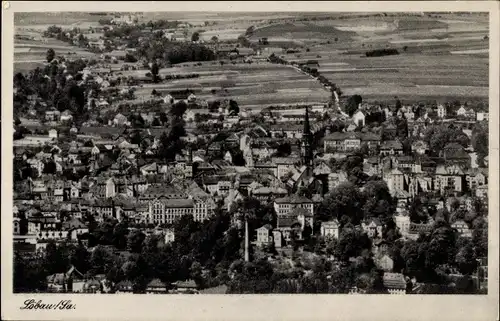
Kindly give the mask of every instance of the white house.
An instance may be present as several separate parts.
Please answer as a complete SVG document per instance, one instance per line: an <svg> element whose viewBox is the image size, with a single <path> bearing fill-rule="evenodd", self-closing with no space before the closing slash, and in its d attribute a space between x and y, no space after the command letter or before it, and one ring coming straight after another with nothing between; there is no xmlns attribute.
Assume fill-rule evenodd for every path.
<svg viewBox="0 0 500 321"><path fill-rule="evenodd" d="M49 138L56 138L58 137L58 133L56 129L52 129L48 131L48 134Z"/></svg>
<svg viewBox="0 0 500 321"><path fill-rule="evenodd" d="M355 125L356 125L359 127L361 127L365 125L365 117L364 113L360 110L358 110L352 117L352 119Z"/></svg>
<svg viewBox="0 0 500 321"><path fill-rule="evenodd" d="M489 120L489 113L487 112L477 112L476 115L476 119L477 121L481 121L485 120L485 121Z"/></svg>
<svg viewBox="0 0 500 321"><path fill-rule="evenodd" d="M465 116L467 112L466 108L463 106L461 106L456 112L457 116Z"/></svg>
<svg viewBox="0 0 500 321"><path fill-rule="evenodd" d="M338 239L339 235L339 224L337 220L332 220L334 221L322 222L321 227L321 235L326 238L331 238Z"/></svg>
<svg viewBox="0 0 500 321"><path fill-rule="evenodd" d="M437 114L439 118L445 118L447 114L446 108L441 104L439 106L438 104L437 110Z"/></svg>

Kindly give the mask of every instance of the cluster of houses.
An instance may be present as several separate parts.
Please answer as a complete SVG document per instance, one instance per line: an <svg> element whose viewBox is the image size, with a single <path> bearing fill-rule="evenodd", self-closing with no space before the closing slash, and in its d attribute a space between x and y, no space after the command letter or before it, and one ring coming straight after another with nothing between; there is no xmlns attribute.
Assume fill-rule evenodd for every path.
<svg viewBox="0 0 500 321"><path fill-rule="evenodd" d="M346 156L366 146L371 156L364 159L363 172L383 179L397 203L394 221L404 239L417 239L420 232L432 230L433 220L418 224L410 221L408 207L414 197L422 193L433 193L436 208L450 208L452 201L458 201L460 207L470 211L476 197L487 204L488 180L487 168L480 167L473 160L474 151L455 143L447 144L438 156L430 155L428 145L423 139L422 130L434 123L454 120L465 124L488 120L488 113L461 106L452 110L440 104L417 117L414 106L404 106L395 114L387 108L363 105L350 117L333 112L327 105L270 107L261 112L263 123L256 124L246 112L231 112L227 100L222 101L216 112L210 112L207 103L188 90L163 94L157 97L162 110L137 112L144 121L144 128L139 128L140 142L130 140L131 113L116 111L105 127L88 123L78 128L73 124L74 116L70 110L47 109L43 115L45 126L38 123L34 106L41 101L36 97L28 97L31 105L21 124L44 128L46 133L30 134L14 141L14 158L31 169L32 174L25 177L21 168L14 189L14 213L13 224L15 249L27 255L35 255L45 248L49 239L57 242L82 240L89 231L86 221L89 216L99 223L110 217L120 221L125 217L148 234L160 233L168 244L176 239L171 224L186 214L201 222L211 217L219 206L229 212L248 195L265 204L272 204L277 217L276 226L266 224L255 231L253 244L258 247L273 245L276 249L286 248L307 229L324 237L338 239L341 232L341 224L336 220L321 222L319 231L314 231L316 210L327 193L348 180L348 173L332 168L328 159ZM160 112L168 112L172 105L181 101L189 105L183 117L188 127L200 114L213 115L202 122L215 130L209 133L195 135L191 129L181 140L194 144L200 138L210 142L217 133L215 123L228 134L224 141L214 141L201 149L186 148L171 162L157 157L161 136L165 130L160 118ZM392 294L406 294L408 281L403 275L393 272L393 263L381 239L383 224L375 218L368 218L357 227L373 239L376 262L384 271L384 284ZM365 127L370 112L383 112L388 120L396 117L408 120L409 134L415 138L411 146L411 152L405 151L401 141L384 139L380 132L359 129ZM87 280L73 267L69 272L52 275L47 281L51 290L58 291L89 292L107 292L102 276ZM89 95L87 106L90 114L114 108L114 100L104 96L114 78L112 67L86 67L82 72L84 80L91 75L102 90L100 98ZM168 293L174 287L178 291L197 291L190 282L168 286L157 279L148 284L147 293ZM238 48L217 44L217 53L230 58L246 58L262 55L248 48ZM451 223L461 237L472 237L471 227L461 219ZM124 48L107 54L111 59L122 60L128 52ZM133 24L136 18L129 15L114 19L115 24ZM346 123L345 130L330 132L332 123L338 119ZM312 147L313 135L325 133L319 150ZM132 283L125 281L118 285L118 292L133 292ZM184 39L177 29L164 34L172 40ZM242 155L245 166L235 164L235 150ZM396 132L396 126L388 121L383 132ZM309 190L310 198L296 193L300 189ZM290 151L281 155L284 143L289 145Z"/></svg>

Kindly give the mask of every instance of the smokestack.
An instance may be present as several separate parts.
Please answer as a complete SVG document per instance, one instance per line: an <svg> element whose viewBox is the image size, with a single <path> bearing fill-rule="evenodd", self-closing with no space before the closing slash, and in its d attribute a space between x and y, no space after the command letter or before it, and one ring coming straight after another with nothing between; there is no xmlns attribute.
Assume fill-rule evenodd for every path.
<svg viewBox="0 0 500 321"><path fill-rule="evenodd" d="M244 252L245 250L244 257L245 261L248 262L249 262L249 243L248 226L248 222L246 218L245 219L245 247Z"/></svg>

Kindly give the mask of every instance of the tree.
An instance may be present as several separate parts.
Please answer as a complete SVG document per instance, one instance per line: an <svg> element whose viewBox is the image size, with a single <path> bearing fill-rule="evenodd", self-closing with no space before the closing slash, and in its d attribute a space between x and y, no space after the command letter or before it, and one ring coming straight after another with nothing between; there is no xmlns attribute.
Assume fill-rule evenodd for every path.
<svg viewBox="0 0 500 321"><path fill-rule="evenodd" d="M367 182L364 187L363 194L366 201L363 206L364 217L380 217L382 218L391 217L395 210L396 205L394 200L390 194L389 190L386 183L381 180L373 180Z"/></svg>
<svg viewBox="0 0 500 321"><path fill-rule="evenodd" d="M365 249L371 249L371 241L367 235L359 230L354 228L344 228L341 233L335 249L335 256L342 261L347 262L349 258L356 257L360 256Z"/></svg>
<svg viewBox="0 0 500 321"><path fill-rule="evenodd" d="M357 95L350 96L347 101L347 103L345 107L347 113L350 117L358 110L359 104L363 103L362 102L362 98L361 96L356 94Z"/></svg>
<svg viewBox="0 0 500 321"><path fill-rule="evenodd" d="M488 128L487 124L476 124L472 131L471 144L478 156L478 164L482 164L485 157L488 155L489 151L488 149L489 147L488 138L489 140Z"/></svg>
<svg viewBox="0 0 500 321"><path fill-rule="evenodd" d="M49 61L49 63L53 61L55 57L55 51L51 48L47 50L46 57L48 63Z"/></svg>
<svg viewBox="0 0 500 321"><path fill-rule="evenodd" d="M458 252L455 259L456 261L457 267L460 272L465 275L471 275L477 270L478 264L477 258L475 255L472 241L467 240L462 242L462 244L458 244Z"/></svg>
<svg viewBox="0 0 500 321"><path fill-rule="evenodd" d="M145 236L143 232L137 229L135 229L129 232L127 239L127 246L128 250L134 253L140 253L142 249L143 241L144 243Z"/></svg>
<svg viewBox="0 0 500 321"><path fill-rule="evenodd" d="M89 252L86 248L82 243L79 243L77 247L72 254L70 258L70 263L79 271L84 274L90 269L90 258L91 256Z"/></svg>
<svg viewBox="0 0 500 321"><path fill-rule="evenodd" d="M356 224L362 220L363 216L362 207L364 203L364 198L355 185L349 182L341 184L335 188L328 194L327 194L318 211L319 216L325 220L336 219L340 220L342 216L346 215L351 223Z"/></svg>
<svg viewBox="0 0 500 321"><path fill-rule="evenodd" d="M200 36L199 32L194 32L191 37L191 41L195 42L199 41L200 37Z"/></svg>
<svg viewBox="0 0 500 321"><path fill-rule="evenodd" d="M123 220L116 224L113 230L113 244L117 249L121 250L125 250L127 247L127 236L129 233L128 226L128 222L127 220Z"/></svg>
<svg viewBox="0 0 500 321"><path fill-rule="evenodd" d="M43 173L48 174L55 174L57 170L56 163L53 161L47 161L49 162L45 163L43 170Z"/></svg>
<svg viewBox="0 0 500 321"><path fill-rule="evenodd" d="M213 43L217 43L219 39L218 38L217 36L212 36L211 40Z"/></svg>
<svg viewBox="0 0 500 321"><path fill-rule="evenodd" d="M229 106L228 110L230 114L238 114L240 109L237 102L233 100L230 100L229 102Z"/></svg>
<svg viewBox="0 0 500 321"><path fill-rule="evenodd" d="M155 60L152 64L151 69L152 78L154 83L157 83L159 79L158 78L159 71L159 67L156 61Z"/></svg>

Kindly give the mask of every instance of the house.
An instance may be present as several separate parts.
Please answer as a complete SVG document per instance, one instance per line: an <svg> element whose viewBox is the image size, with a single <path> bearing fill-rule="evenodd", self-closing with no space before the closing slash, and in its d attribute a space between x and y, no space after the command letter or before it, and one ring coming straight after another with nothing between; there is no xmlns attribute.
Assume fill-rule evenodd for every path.
<svg viewBox="0 0 500 321"><path fill-rule="evenodd" d="M468 119L476 119L476 115L475 111L471 108L467 109L464 116Z"/></svg>
<svg viewBox="0 0 500 321"><path fill-rule="evenodd" d="M468 238L472 237L472 232L469 228L467 223L465 221L461 220L458 220L451 224L451 227L457 231L460 236L464 237L468 237Z"/></svg>
<svg viewBox="0 0 500 321"><path fill-rule="evenodd" d="M266 224L256 230L257 234L257 238L256 243L257 246L264 246L269 244L273 242L272 226L268 224Z"/></svg>
<svg viewBox="0 0 500 321"><path fill-rule="evenodd" d="M469 167L470 167L471 163L471 158L470 156L460 144L456 143L448 143L444 148L442 154L445 161L448 162L455 164L463 165Z"/></svg>
<svg viewBox="0 0 500 321"><path fill-rule="evenodd" d="M405 176L402 171L396 168L394 168L389 172L384 174L383 180L386 182L388 187L391 194L391 195L395 195L398 191L405 191L406 189L407 184L406 183Z"/></svg>
<svg viewBox="0 0 500 321"><path fill-rule="evenodd" d="M488 184L488 173L486 168L472 168L467 171L466 175L466 179L468 186L470 190L475 190L477 187L482 186Z"/></svg>
<svg viewBox="0 0 500 321"><path fill-rule="evenodd" d="M385 272L383 276L383 281L384 287L388 290L389 294L398 295L402 295L406 294L406 290L407 284L403 274L399 273L397 273Z"/></svg>
<svg viewBox="0 0 500 321"><path fill-rule="evenodd" d="M332 191L334 188L343 183L348 181L348 176L346 172L344 171L340 171L338 172L334 172L329 174L328 177L328 191Z"/></svg>
<svg viewBox="0 0 500 321"><path fill-rule="evenodd" d="M390 140L388 141L384 141L380 146L380 155L399 155L403 154L403 146L401 142L397 140Z"/></svg>
<svg viewBox="0 0 500 321"><path fill-rule="evenodd" d="M60 121L63 122L69 122L73 120L73 117L71 111L67 110L64 110L60 115Z"/></svg>
<svg viewBox="0 0 500 321"><path fill-rule="evenodd" d="M172 283L172 286L176 289L172 292L174 293L186 293L197 294L198 292L198 287L195 281L190 279L190 280L183 281L179 281Z"/></svg>
<svg viewBox="0 0 500 321"><path fill-rule="evenodd" d="M118 294L121 293L133 293L133 284L131 281L127 280L122 280L124 281L121 281L115 286L117 295Z"/></svg>
<svg viewBox="0 0 500 321"><path fill-rule="evenodd" d="M74 266L70 266L72 267L65 273L58 273L47 276L46 280L47 284L47 290L50 292L74 292L73 286L73 282L80 283L79 280L83 279L83 274L76 270ZM78 286L74 289L77 291L79 290L80 286Z"/></svg>
<svg viewBox="0 0 500 321"><path fill-rule="evenodd" d="M147 218L149 223L158 224L172 223L181 217L185 215L193 215L194 203L193 199L183 198L175 199L171 199L165 196L161 196L149 202L149 212Z"/></svg>
<svg viewBox="0 0 500 321"><path fill-rule="evenodd" d="M484 199L488 199L488 185L483 185L476 188L476 194L475 192L476 197L477 197L484 200Z"/></svg>
<svg viewBox="0 0 500 321"><path fill-rule="evenodd" d="M465 117L467 112L466 108L462 105L456 112L456 115L459 116L463 116Z"/></svg>
<svg viewBox="0 0 500 321"><path fill-rule="evenodd" d="M422 140L418 140L414 142L413 142L411 146L411 148L412 152L417 154L422 155L426 154L429 149L428 144Z"/></svg>
<svg viewBox="0 0 500 321"><path fill-rule="evenodd" d="M147 294L163 294L167 293L167 285L159 279L153 279L147 284L146 291Z"/></svg>
<svg viewBox="0 0 500 321"><path fill-rule="evenodd" d="M165 237L165 244L167 244L171 243L175 241L175 234L173 229L167 229L164 231Z"/></svg>
<svg viewBox="0 0 500 321"><path fill-rule="evenodd" d="M457 192L462 192L464 187L465 175L461 167L457 165L447 165L441 164L436 167L434 179L434 190L439 191L443 194L446 189Z"/></svg>
<svg viewBox="0 0 500 321"><path fill-rule="evenodd" d="M476 115L476 120L479 121L488 121L489 119L489 113L487 112L477 112Z"/></svg>
<svg viewBox="0 0 500 321"><path fill-rule="evenodd" d="M45 119L48 121L58 121L60 117L60 113L61 114L57 109L53 108L54 109L48 110L45 113Z"/></svg>
<svg viewBox="0 0 500 321"><path fill-rule="evenodd" d="M358 150L361 146L361 144L366 143L370 151L375 151L377 147L380 143L381 139L380 135L375 134L371 133L351 132L334 132L330 134L325 136L324 141L324 153L342 152L346 152Z"/></svg>
<svg viewBox="0 0 500 321"><path fill-rule="evenodd" d="M128 120L127 117L120 113L119 113L114 117L113 122L113 124L116 126L124 126L128 124Z"/></svg>
<svg viewBox="0 0 500 321"><path fill-rule="evenodd" d="M447 116L447 112L446 107L441 104L439 106L438 104L437 110L437 114L439 118L445 118Z"/></svg>
<svg viewBox="0 0 500 321"><path fill-rule="evenodd" d="M56 139L58 138L58 133L56 129L50 129L48 132L48 134L49 138Z"/></svg>
<svg viewBox="0 0 500 321"><path fill-rule="evenodd" d="M383 226L379 220L375 218L365 220L361 222L361 226L364 232L371 238L381 237L382 235L382 230Z"/></svg>
<svg viewBox="0 0 500 321"><path fill-rule="evenodd" d="M282 247L282 235L281 231L277 230L274 230L272 231L273 235L274 247L278 249Z"/></svg>
<svg viewBox="0 0 500 321"><path fill-rule="evenodd" d="M331 221L323 222L321 224L321 236L325 237L326 238L331 238L338 239L339 235L339 223L336 219Z"/></svg>
<svg viewBox="0 0 500 321"><path fill-rule="evenodd" d="M302 139L304 125L296 123L287 123L281 122L283 123L271 124L269 127L269 133L272 138L281 138L298 139Z"/></svg>
<svg viewBox="0 0 500 321"><path fill-rule="evenodd" d="M363 127L365 124L365 114L360 110L358 110L353 114L352 119L352 120L357 127Z"/></svg>
<svg viewBox="0 0 500 321"><path fill-rule="evenodd" d="M307 211L309 215L314 215L314 206L312 201L305 197L299 196L294 194L292 195L277 199L274 202L274 208L278 216L283 215L287 215L291 213L294 209L298 208L302 208Z"/></svg>
<svg viewBox="0 0 500 321"><path fill-rule="evenodd" d="M376 262L377 266L381 269L386 272L392 272L394 266L394 262L392 258L389 255L385 254L376 260Z"/></svg>
<svg viewBox="0 0 500 321"><path fill-rule="evenodd" d="M394 221L399 231L404 238L409 232L410 226L410 218L407 212L399 212L398 214L393 216Z"/></svg>

